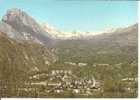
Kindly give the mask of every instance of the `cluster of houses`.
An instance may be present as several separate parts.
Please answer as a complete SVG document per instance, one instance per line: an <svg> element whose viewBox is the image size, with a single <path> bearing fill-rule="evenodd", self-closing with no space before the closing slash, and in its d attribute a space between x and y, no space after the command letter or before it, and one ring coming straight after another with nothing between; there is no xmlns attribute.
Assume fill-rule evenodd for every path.
<svg viewBox="0 0 140 100"><path fill-rule="evenodd" d="M87 78L89 77L81 78L77 77L71 70L52 70L50 73L46 74L47 73L38 74L31 76L30 79L34 80L36 79L37 80L35 83L35 81L31 83L31 85L38 86L43 86L45 88L45 92L48 93L61 93L69 91L73 93L86 95L90 95L94 92L97 91L101 91L101 86L99 85L101 85L99 81L95 80L95 78L93 77ZM46 76L46 80L41 81L37 81L43 77L44 79Z"/></svg>
<svg viewBox="0 0 140 100"><path fill-rule="evenodd" d="M127 78L123 78L121 81L125 84L125 87L123 89L128 92L133 93L135 93L137 90L137 86L139 85L135 85L138 83L138 78L136 77L125 77Z"/></svg>
<svg viewBox="0 0 140 100"><path fill-rule="evenodd" d="M80 63L68 62L64 62L64 63L69 65L76 66L83 67L88 65L88 63L78 62ZM91 66L95 67L100 66L106 66L107 67L111 65L104 63L106 64L102 63L102 64L95 63Z"/></svg>
<svg viewBox="0 0 140 100"><path fill-rule="evenodd" d="M88 65L88 63L81 62L77 63L71 62L64 62L65 64L75 66L83 67ZM95 63L91 65L93 66L91 67L97 67L98 66L103 67L101 66L107 67L111 65L109 64L103 63L99 64L101 63ZM122 65L120 64L119 64L120 66Z"/></svg>
<svg viewBox="0 0 140 100"><path fill-rule="evenodd" d="M17 87L18 95L23 94L23 92L20 93L20 91L23 91L28 93L32 92L37 93L38 96L40 96L40 90L47 95L47 94L51 93L56 94L63 94L67 92L69 93L69 92L74 94L81 95L93 95L96 91L96 93L103 92L102 82L98 80L95 79L94 76L90 77L87 77L81 78L77 76L70 70L64 70L60 69L62 70L52 70L49 72L40 73L32 75L28 78L32 81L26 83L24 87ZM137 89L133 87L135 86L134 84L138 82L138 78L128 77L124 78L120 81L125 84L124 90L129 92L134 93L136 90ZM7 89L6 84L4 84L2 85L6 85L1 88L1 91L4 93L1 95L5 95L6 87ZM1 84L3 83L0 81ZM30 94L29 95L30 97Z"/></svg>

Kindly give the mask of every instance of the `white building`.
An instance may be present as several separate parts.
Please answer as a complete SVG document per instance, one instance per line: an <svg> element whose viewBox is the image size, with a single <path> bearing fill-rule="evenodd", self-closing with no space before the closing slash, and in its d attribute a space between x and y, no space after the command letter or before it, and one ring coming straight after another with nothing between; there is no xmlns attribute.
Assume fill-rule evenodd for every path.
<svg viewBox="0 0 140 100"><path fill-rule="evenodd" d="M78 63L78 66L86 66L88 64L86 63Z"/></svg>

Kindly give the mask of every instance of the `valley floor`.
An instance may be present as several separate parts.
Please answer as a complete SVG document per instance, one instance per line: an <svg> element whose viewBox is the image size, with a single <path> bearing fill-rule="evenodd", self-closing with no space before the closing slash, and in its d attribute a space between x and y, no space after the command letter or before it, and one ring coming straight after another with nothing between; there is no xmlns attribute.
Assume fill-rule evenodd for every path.
<svg viewBox="0 0 140 100"><path fill-rule="evenodd" d="M104 98L117 97L137 97L137 85L138 81L137 76L133 75L133 72L127 73L122 72L122 66L123 68L125 64L117 64L113 65L105 64L97 64L93 66L83 65L79 66L73 65L69 64L63 64L50 66L48 70L44 71L35 71L31 73L27 79L22 82L18 83L14 82L6 81L1 80L1 84L0 89L1 93L1 97L46 97L50 98L55 97L62 98L62 97L67 98L76 97L74 98L83 97L99 98L106 97ZM130 68L132 67L135 68L136 64L133 64L126 66ZM124 68L124 70L129 70L127 69Z"/></svg>

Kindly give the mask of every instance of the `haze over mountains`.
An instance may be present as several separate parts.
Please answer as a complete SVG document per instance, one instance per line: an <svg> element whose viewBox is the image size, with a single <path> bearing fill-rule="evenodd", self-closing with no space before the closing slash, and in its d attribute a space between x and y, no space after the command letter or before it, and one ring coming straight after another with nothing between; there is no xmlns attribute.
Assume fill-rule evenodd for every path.
<svg viewBox="0 0 140 100"><path fill-rule="evenodd" d="M74 30L71 32L64 32L60 30L55 28L56 27L51 26L47 23L43 23L45 24L42 24L43 29L47 32L48 32L48 35L49 33L51 37L55 39L64 39L62 40L67 39L83 39L81 38L86 39L90 38L88 37L93 37L93 36L102 34L107 33L109 34L110 33L121 31L125 30L125 29L130 27L133 26L133 25L125 27L117 28L113 28L107 29L103 31L99 32L83 32Z"/></svg>

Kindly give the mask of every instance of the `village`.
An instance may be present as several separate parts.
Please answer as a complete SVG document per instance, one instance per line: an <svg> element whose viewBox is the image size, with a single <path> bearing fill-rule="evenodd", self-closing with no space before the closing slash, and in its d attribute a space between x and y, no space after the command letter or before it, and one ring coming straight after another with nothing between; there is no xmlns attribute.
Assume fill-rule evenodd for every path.
<svg viewBox="0 0 140 100"><path fill-rule="evenodd" d="M36 91L38 96L40 96L40 93L42 93L46 95L51 94L64 94L68 92L68 93L72 93L76 95L87 96L91 96L97 93L104 93L104 82L101 80L96 79L94 75L93 77L92 74L90 77L88 76L81 77L77 76L75 72L73 70L69 69L60 69L55 68L57 69L52 69L47 72L39 72L38 68L33 70L40 73L36 73L34 74L29 76L29 78L30 82L26 82L26 84L25 85L29 88L19 88L20 91L24 91L26 92L33 91L31 92ZM125 91L132 92L136 91L135 90L134 87L132 87L136 82L137 84L137 78L133 77L127 77L120 80L121 84L124 84L128 86L120 88ZM81 62L77 64L72 62L65 62L65 65L73 66L86 67L87 65L87 63L83 63ZM100 64L96 63L92 65L93 68L100 67L110 68L112 66L108 64ZM115 64L114 67L119 68L122 66L122 63L118 63L120 64Z"/></svg>
<svg viewBox="0 0 140 100"><path fill-rule="evenodd" d="M99 96L104 94L106 90L105 89L105 88L109 88L104 85L106 83L102 80L100 80L95 77L94 74L88 76L88 74L82 76L82 77L77 75L78 71L77 73L74 69L71 69L76 67L75 66L86 69L88 68L87 63L85 63L79 62L78 64L71 62L65 62L65 66L67 65L73 67L68 69L67 68L63 68L63 66L59 66L62 68L52 68L47 71L40 71L38 68L34 67L33 71L32 69L33 74L28 75L28 79L24 81L22 85L14 87L15 88L13 90L17 91L16 95L19 96L27 96L32 97L30 96L37 97L47 97L51 94L56 95L63 95L67 94L69 95L84 96L82 97L98 95L99 93ZM137 77L124 77L117 80L118 83L119 81L120 87L121 85L120 90L124 92L131 93L135 93L136 91L138 79ZM122 67L122 63L114 64L111 68L111 65L103 63L102 64L98 63L94 63L91 67L93 71L97 68L101 67L105 69L105 68L108 69L114 68L119 69ZM3 92L3 94L1 95L5 96L7 90L8 82L6 87L6 84L2 84L5 85L1 89ZM132 67L136 65L132 63L131 65ZM109 81L111 80L107 80L105 81ZM82 71L85 72L85 70Z"/></svg>
<svg viewBox="0 0 140 100"><path fill-rule="evenodd" d="M73 70L67 69L53 69L46 72L41 72L36 69L36 72L38 72L31 75L30 74L28 81L25 81L24 85L18 86L15 89L15 91L17 91L16 95L19 96L23 96L25 95L31 97L31 96L35 97L39 97L42 96L47 97L51 94L56 95L64 95L67 93L68 95L73 94L77 96L92 96L98 94L104 94L104 81L96 79L95 76L88 76L80 77L76 75ZM121 90L125 92L132 93L133 93L136 91L136 87L134 87L135 85L138 81L137 77L126 77L117 81L120 81L122 85ZM6 83L4 87L5 88L1 88L3 92L2 96L3 94L5 97L5 91L6 93L8 86L7 88ZM97 65L92 67L101 66L110 66L106 64L95 64ZM122 64L117 64L116 67L120 66ZM82 66L84 66L84 64L79 65ZM126 87L123 87L124 86Z"/></svg>
<svg viewBox="0 0 140 100"><path fill-rule="evenodd" d="M30 80L34 80L35 81L31 83L31 85L36 87L41 86L45 87L44 88L44 91L47 93L62 93L68 91L69 91L76 94L83 95L92 95L92 93L100 91L102 91L101 88L101 82L100 84L99 80L95 80L94 76L90 78L84 77L86 78L80 78L75 75L71 70L53 70L48 74L44 73L40 74L37 74L30 77ZM40 80L42 79L42 81L38 81Z"/></svg>

